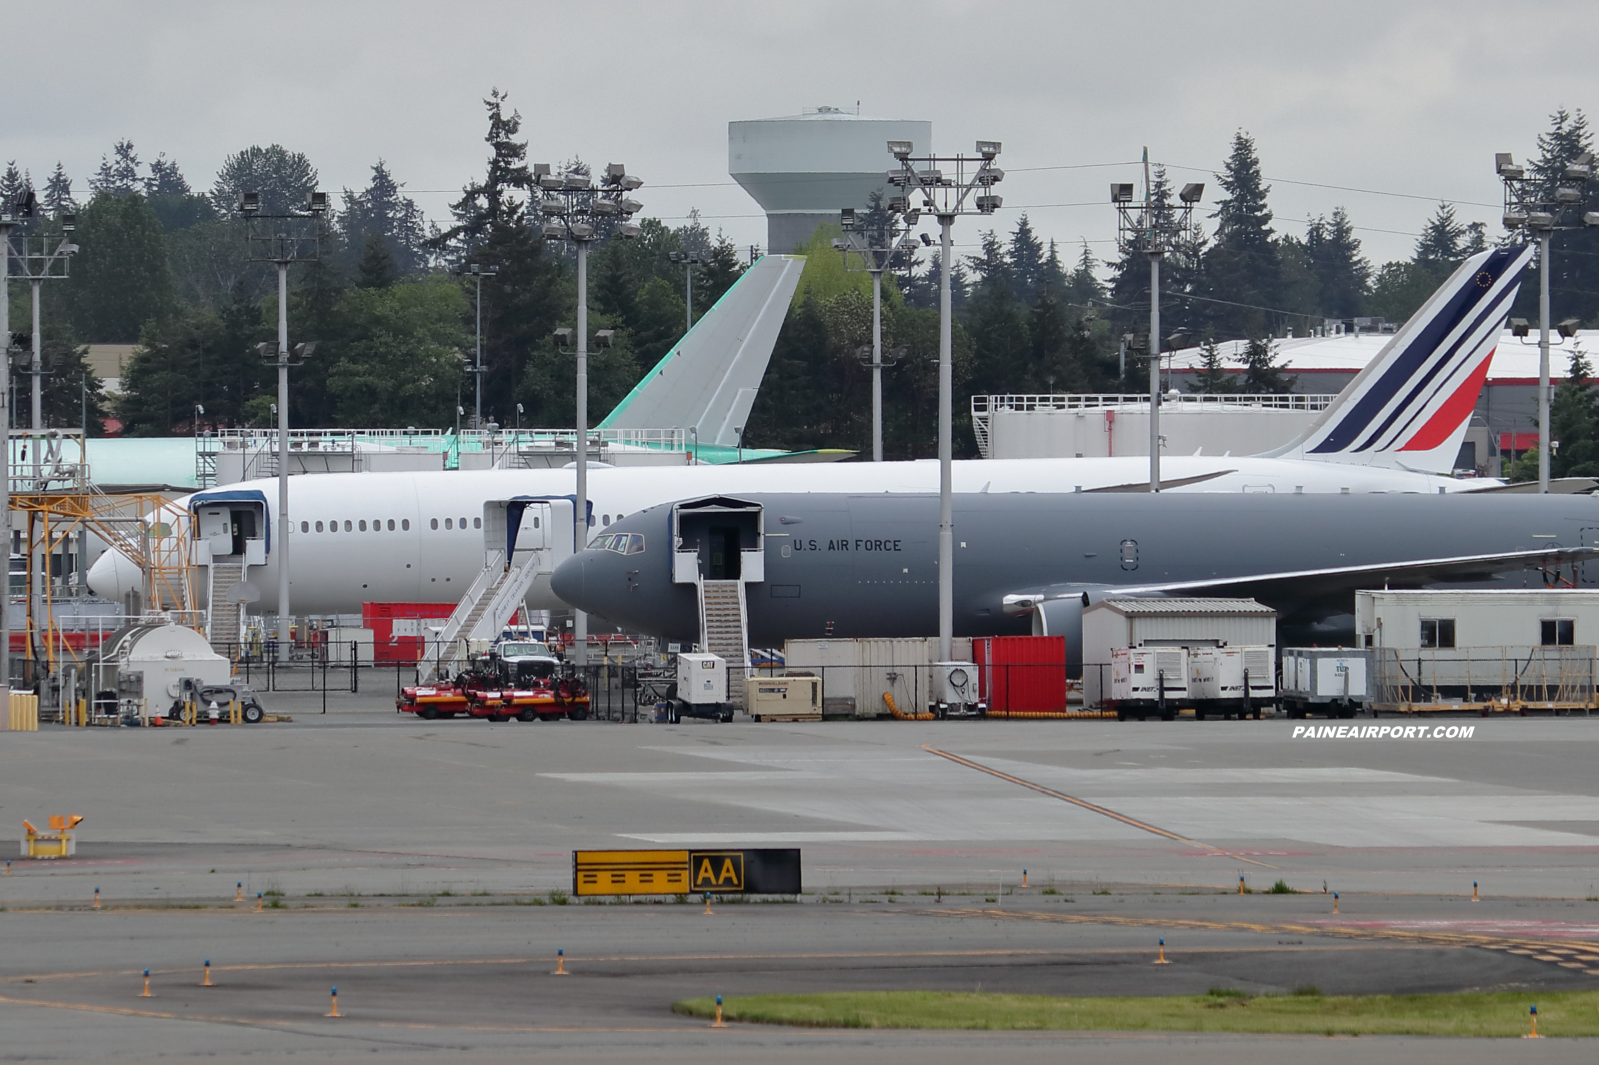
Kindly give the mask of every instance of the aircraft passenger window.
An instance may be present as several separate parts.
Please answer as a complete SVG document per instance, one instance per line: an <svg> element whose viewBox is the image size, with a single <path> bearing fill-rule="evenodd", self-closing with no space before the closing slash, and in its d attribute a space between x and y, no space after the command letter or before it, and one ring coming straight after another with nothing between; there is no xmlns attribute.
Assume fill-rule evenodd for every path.
<svg viewBox="0 0 1599 1065"><path fill-rule="evenodd" d="M315 524L315 531L319 533L324 532L324 523L321 521L317 521Z"/></svg>
<svg viewBox="0 0 1599 1065"><path fill-rule="evenodd" d="M359 531L363 532L367 531L367 523L364 519L359 521Z"/></svg>
<svg viewBox="0 0 1599 1065"><path fill-rule="evenodd" d="M345 520L343 524L344 530L346 532L353 532L352 522L349 520Z"/></svg>
<svg viewBox="0 0 1599 1065"><path fill-rule="evenodd" d="M409 519L402 519L401 525L402 531L409 531Z"/></svg>
<svg viewBox="0 0 1599 1065"><path fill-rule="evenodd" d="M536 516L533 519L533 527L536 529L540 527L540 518Z"/></svg>
<svg viewBox="0 0 1599 1065"><path fill-rule="evenodd" d="M1455 648L1455 619L1434 619L1422 618L1420 622L1420 647L1425 648Z"/></svg>
<svg viewBox="0 0 1599 1065"><path fill-rule="evenodd" d="M395 531L395 521L392 519L387 519L387 527L388 531Z"/></svg>
<svg viewBox="0 0 1599 1065"><path fill-rule="evenodd" d="M1574 619L1544 619L1540 621L1541 633L1541 645L1546 646L1574 646Z"/></svg>
<svg viewBox="0 0 1599 1065"><path fill-rule="evenodd" d="M433 518L435 519L431 519L431 529L436 530L439 528L439 522L437 518Z"/></svg>
<svg viewBox="0 0 1599 1065"><path fill-rule="evenodd" d="M467 528L467 519L463 517L459 519L459 527L463 530Z"/></svg>
<svg viewBox="0 0 1599 1065"><path fill-rule="evenodd" d="M602 517L602 522L604 526L609 526L611 523L611 516L608 514L603 514Z"/></svg>
<svg viewBox="0 0 1599 1065"><path fill-rule="evenodd" d="M302 533L308 533L310 530L310 523L306 521L301 521L301 529Z"/></svg>
<svg viewBox="0 0 1599 1065"><path fill-rule="evenodd" d="M473 529L481 529L482 525L482 521L481 517L473 517Z"/></svg>
<svg viewBox="0 0 1599 1065"><path fill-rule="evenodd" d="M449 518L445 518L445 529L449 530L453 529L453 519Z"/></svg>
<svg viewBox="0 0 1599 1065"><path fill-rule="evenodd" d="M338 532L338 522L335 520L328 523L329 532Z"/></svg>

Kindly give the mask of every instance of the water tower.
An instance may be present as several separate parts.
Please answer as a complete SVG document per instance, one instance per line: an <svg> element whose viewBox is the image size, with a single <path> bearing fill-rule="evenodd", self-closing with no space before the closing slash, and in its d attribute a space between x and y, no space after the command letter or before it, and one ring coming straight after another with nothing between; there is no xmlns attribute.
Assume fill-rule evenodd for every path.
<svg viewBox="0 0 1599 1065"><path fill-rule="evenodd" d="M830 107L820 107L792 117L729 122L729 173L760 204L768 218L767 251L786 255L807 242L821 223L837 224L840 208L866 208L872 191L885 189L885 174L894 163L885 146L889 140L910 140L918 153L932 150L931 123L926 121L876 119Z"/></svg>

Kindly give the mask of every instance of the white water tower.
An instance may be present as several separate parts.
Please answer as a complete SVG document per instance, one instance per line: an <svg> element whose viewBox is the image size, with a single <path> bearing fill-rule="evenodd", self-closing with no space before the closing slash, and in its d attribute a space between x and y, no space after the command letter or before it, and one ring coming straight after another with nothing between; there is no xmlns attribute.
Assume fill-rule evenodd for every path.
<svg viewBox="0 0 1599 1065"><path fill-rule="evenodd" d="M931 122L869 118L833 107L820 107L791 117L729 122L729 173L765 210L768 220L767 251L786 255L807 242L821 223L836 223L842 207L865 208L873 191L885 189L885 173L896 164L885 148L889 140L910 140L919 154L932 149Z"/></svg>

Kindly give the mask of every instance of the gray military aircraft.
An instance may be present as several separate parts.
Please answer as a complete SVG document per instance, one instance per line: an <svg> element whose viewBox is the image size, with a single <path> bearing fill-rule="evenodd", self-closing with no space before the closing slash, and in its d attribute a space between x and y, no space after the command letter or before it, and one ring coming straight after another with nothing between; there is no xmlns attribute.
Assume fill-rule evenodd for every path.
<svg viewBox="0 0 1599 1065"><path fill-rule="evenodd" d="M1599 527L1599 500L1591 496L1330 495L1007 493L954 496L956 635L1063 634L1071 652L1080 648L1081 609L1107 595L1191 595L1253 597L1274 606L1290 629L1351 611L1355 589L1483 582L1491 587L1599 582ZM738 582L747 602L748 639L755 646L778 646L786 638L927 636L937 632L937 495L806 493L701 498L651 507L612 525L554 571L552 587L561 599L631 630L694 641L700 637L700 582Z"/></svg>

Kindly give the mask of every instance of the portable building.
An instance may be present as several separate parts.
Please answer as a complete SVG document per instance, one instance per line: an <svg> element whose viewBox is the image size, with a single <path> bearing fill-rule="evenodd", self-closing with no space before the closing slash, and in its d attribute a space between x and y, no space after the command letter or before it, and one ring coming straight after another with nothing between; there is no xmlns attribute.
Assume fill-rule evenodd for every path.
<svg viewBox="0 0 1599 1065"><path fill-rule="evenodd" d="M824 639L790 640L785 643L785 665L788 672L810 672L821 679L821 705L824 716L876 717L889 713L883 695L888 692L902 710L925 708L934 697L933 663L939 659L939 641L935 638L875 638L871 639ZM955 638L952 651L956 661L972 661L972 638Z"/></svg>
<svg viewBox="0 0 1599 1065"><path fill-rule="evenodd" d="M1082 616L1084 705L1088 708L1100 707L1107 693L1114 648L1169 647L1266 647L1270 658L1275 658L1276 634L1276 611L1251 599L1207 598L1127 598L1107 598L1085 609Z"/></svg>

